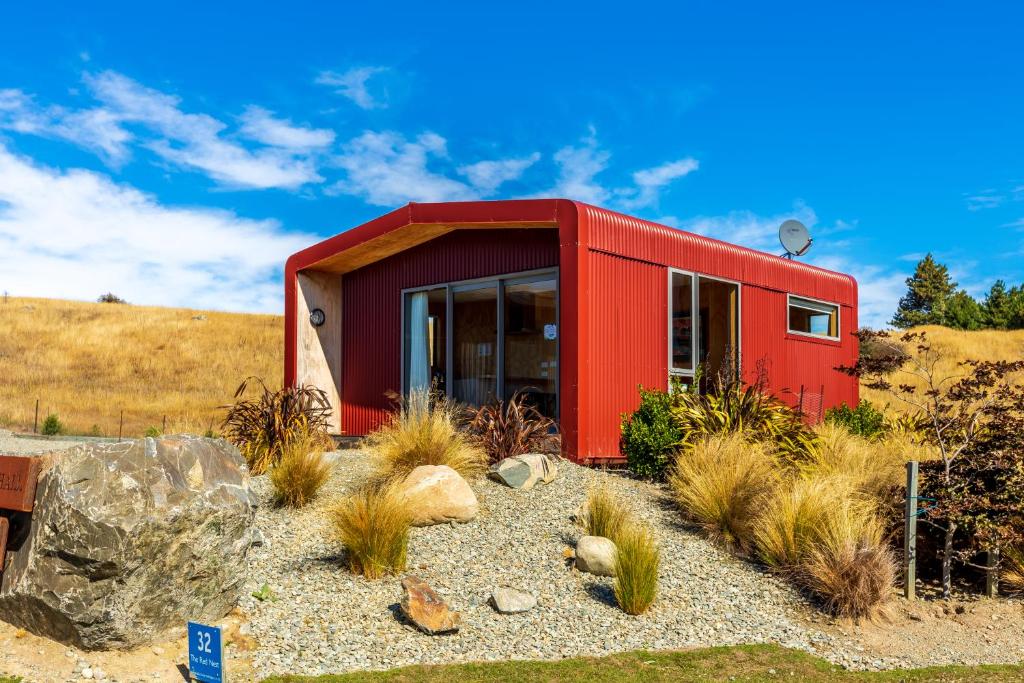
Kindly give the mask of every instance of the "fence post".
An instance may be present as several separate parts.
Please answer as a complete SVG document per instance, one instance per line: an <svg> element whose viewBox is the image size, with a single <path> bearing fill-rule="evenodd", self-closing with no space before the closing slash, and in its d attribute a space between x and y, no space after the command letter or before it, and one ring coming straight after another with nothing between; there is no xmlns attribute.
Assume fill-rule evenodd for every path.
<svg viewBox="0 0 1024 683"><path fill-rule="evenodd" d="M986 596L990 598L996 598L998 594L999 574L998 570L1000 555L1000 550L996 548L987 552L986 589Z"/></svg>
<svg viewBox="0 0 1024 683"><path fill-rule="evenodd" d="M166 426L167 422L166 419L166 415L163 416L161 435L166 434Z"/></svg>
<svg viewBox="0 0 1024 683"><path fill-rule="evenodd" d="M38 427L39 405L39 400L37 397L35 404L35 413L33 431L34 435L38 433Z"/></svg>
<svg viewBox="0 0 1024 683"><path fill-rule="evenodd" d="M907 600L914 600L916 596L916 545L918 501L918 461L909 461L906 466L907 475L905 517L904 580L904 595Z"/></svg>
<svg viewBox="0 0 1024 683"><path fill-rule="evenodd" d="M119 428L118 437L118 442L122 441L123 427L123 408L120 412Z"/></svg>

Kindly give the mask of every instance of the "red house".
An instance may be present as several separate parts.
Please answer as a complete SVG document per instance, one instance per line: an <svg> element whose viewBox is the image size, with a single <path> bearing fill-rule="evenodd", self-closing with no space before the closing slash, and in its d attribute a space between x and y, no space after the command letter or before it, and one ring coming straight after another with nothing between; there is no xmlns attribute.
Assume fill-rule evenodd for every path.
<svg viewBox="0 0 1024 683"><path fill-rule="evenodd" d="M620 416L638 405L637 386L666 387L673 375L691 379L698 366L708 373L734 368L747 383L766 376L769 389L817 418L827 407L858 402L858 382L833 368L856 360L857 288L854 278L567 199L411 204L300 251L288 258L285 275L285 377L288 384L313 384L327 391L335 409L333 428L343 435L365 435L382 423L391 404L386 394L434 384L451 396L470 405L527 390L541 410L558 419L563 433L563 454L581 463L619 459Z"/></svg>

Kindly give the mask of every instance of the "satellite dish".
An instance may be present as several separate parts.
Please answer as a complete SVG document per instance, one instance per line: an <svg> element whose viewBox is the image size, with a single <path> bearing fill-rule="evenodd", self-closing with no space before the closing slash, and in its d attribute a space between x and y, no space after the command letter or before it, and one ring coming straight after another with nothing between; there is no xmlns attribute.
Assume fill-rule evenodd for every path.
<svg viewBox="0 0 1024 683"><path fill-rule="evenodd" d="M779 230L779 239L786 252L783 256L790 259L796 256L801 256L805 254L811 246L813 241L809 234L808 229L800 222L796 220L790 219L782 223Z"/></svg>

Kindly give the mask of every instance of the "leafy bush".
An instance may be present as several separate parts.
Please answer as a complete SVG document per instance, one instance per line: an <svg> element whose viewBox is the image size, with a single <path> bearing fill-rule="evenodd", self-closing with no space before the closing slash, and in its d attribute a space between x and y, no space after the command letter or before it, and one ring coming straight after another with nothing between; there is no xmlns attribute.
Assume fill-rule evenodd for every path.
<svg viewBox="0 0 1024 683"><path fill-rule="evenodd" d="M420 465L447 465L465 477L479 475L486 469L488 461L487 451L472 437L458 428L459 409L442 395L434 394L426 390L413 390L407 399L401 401L382 427L366 437L365 443L370 450L374 462L375 478L379 480L402 479Z"/></svg>
<svg viewBox="0 0 1024 683"><path fill-rule="evenodd" d="M712 538L739 552L747 552L751 546L756 519L777 484L776 468L773 456L763 444L748 442L741 433L712 435L697 443L687 452L680 454L670 473L668 483L674 498L685 517Z"/></svg>
<svg viewBox="0 0 1024 683"><path fill-rule="evenodd" d="M155 438L161 436L161 431L158 427L154 426L150 426L145 430L144 437L150 437Z"/></svg>
<svg viewBox="0 0 1024 683"><path fill-rule="evenodd" d="M629 615L638 615L644 613L656 599L660 564L660 550L650 529L644 525L630 522L620 530L616 543L614 594L621 609Z"/></svg>
<svg viewBox="0 0 1024 683"><path fill-rule="evenodd" d="M886 430L886 420L884 414L873 406L869 401L861 399L856 408L851 408L846 404L826 410L824 422L839 425L845 428L851 433L864 438L874 438L883 435Z"/></svg>
<svg viewBox="0 0 1024 683"><path fill-rule="evenodd" d="M272 392L260 378L251 377L243 381L234 394L238 400L252 383L258 383L260 392L257 398L240 400L230 407L222 424L225 437L237 446L247 461L252 474L259 475L280 460L283 451L292 440L308 434L323 441L326 446L330 440L327 430L331 409L326 393L312 386L286 387Z"/></svg>
<svg viewBox="0 0 1024 683"><path fill-rule="evenodd" d="M284 448L279 462L270 469L269 476L274 492L275 502L280 505L296 508L304 506L312 500L329 478L331 471L331 464L324 459L322 442L308 433L291 440Z"/></svg>
<svg viewBox="0 0 1024 683"><path fill-rule="evenodd" d="M51 436L63 434L65 431L65 426L56 414L50 414L46 416L41 429L41 434Z"/></svg>
<svg viewBox="0 0 1024 683"><path fill-rule="evenodd" d="M890 598L896 575L896 563L892 553L885 545L881 523L873 513L855 500L847 499L843 504L833 507L823 516L821 524L814 528L813 541L799 570L799 582L808 590L820 598L826 610L838 616L860 619L875 616Z"/></svg>
<svg viewBox="0 0 1024 683"><path fill-rule="evenodd" d="M629 469L636 474L644 477L659 478L663 477L682 435L672 418L673 394L657 390L646 390L640 386L640 404L637 410L630 414L623 414L621 425L621 450L626 456Z"/></svg>
<svg viewBox="0 0 1024 683"><path fill-rule="evenodd" d="M629 521L629 515L621 500L610 488L606 483L602 482L589 491L583 518L583 525L586 531L587 535L604 537L616 542L623 525Z"/></svg>
<svg viewBox="0 0 1024 683"><path fill-rule="evenodd" d="M519 391L507 401L500 401L483 406L474 412L469 422L468 430L476 436L487 453L490 462L496 462L506 458L527 453L551 451L557 426L555 422L540 413L535 406L528 402L528 396Z"/></svg>
<svg viewBox="0 0 1024 683"><path fill-rule="evenodd" d="M798 412L775 397L764 392L760 383L744 386L740 380L733 379L719 383L713 393L682 392L675 395L671 412L673 420L681 436L679 446L684 452L709 436L734 432L742 433L750 440L770 444L777 452L785 454L800 454L814 443L814 435L805 424Z"/></svg>
<svg viewBox="0 0 1024 683"><path fill-rule="evenodd" d="M379 485L366 486L356 491L340 502L333 512L333 519L336 536L347 551L347 563L351 571L372 580L381 578L388 572L396 573L405 569L411 517L399 484L392 482Z"/></svg>
<svg viewBox="0 0 1024 683"><path fill-rule="evenodd" d="M97 302L100 303L127 304L127 301L112 293L108 292L98 297Z"/></svg>

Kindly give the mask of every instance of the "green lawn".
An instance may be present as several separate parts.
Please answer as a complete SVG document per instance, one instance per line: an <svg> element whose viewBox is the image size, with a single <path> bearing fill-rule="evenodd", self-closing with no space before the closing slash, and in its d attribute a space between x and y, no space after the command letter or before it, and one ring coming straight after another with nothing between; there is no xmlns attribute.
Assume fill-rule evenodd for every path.
<svg viewBox="0 0 1024 683"><path fill-rule="evenodd" d="M355 673L317 677L288 676L271 678L267 682L366 683L556 683L564 681L584 681L588 683L644 683L694 681L869 681L873 682L918 681L1024 681L1024 666L945 667L876 673L848 672L808 654L771 645L723 647L671 653L650 653L641 651L593 659L574 659L555 662L506 662L433 666L415 666L381 672Z"/></svg>

